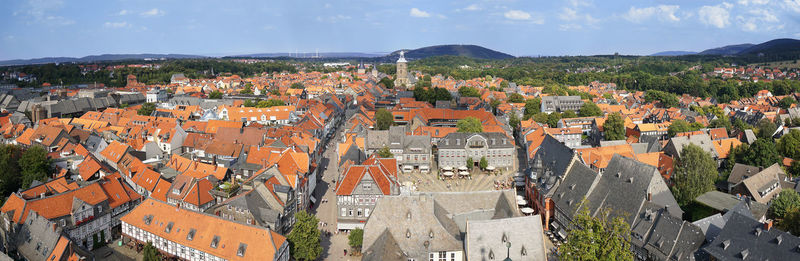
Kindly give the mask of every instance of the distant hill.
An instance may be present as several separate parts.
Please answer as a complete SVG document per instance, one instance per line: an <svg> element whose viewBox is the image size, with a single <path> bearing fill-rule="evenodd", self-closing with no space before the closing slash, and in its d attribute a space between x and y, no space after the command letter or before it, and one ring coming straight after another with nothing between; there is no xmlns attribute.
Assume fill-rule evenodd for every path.
<svg viewBox="0 0 800 261"><path fill-rule="evenodd" d="M742 51L751 47L755 45L753 44L749 44L745 44L731 45L705 50L697 54L702 55L736 55L738 54Z"/></svg>
<svg viewBox="0 0 800 261"><path fill-rule="evenodd" d="M769 41L756 45L751 46L738 52L737 55L778 55L796 53L800 53L800 40L783 38L785 39L777 39Z"/></svg>
<svg viewBox="0 0 800 261"><path fill-rule="evenodd" d="M238 57L266 58L288 57L311 58L317 56L320 58L368 58L381 57L386 55L386 53L372 53L350 52L334 52L312 53L288 53L284 52L282 53L267 53L251 54L235 55L225 56L225 58Z"/></svg>
<svg viewBox="0 0 800 261"><path fill-rule="evenodd" d="M475 45L439 45L435 46L431 46L412 50L404 50L405 52L404 56L409 59L420 59L437 56L461 56L479 59L503 59L514 58L514 56L479 46ZM399 56L399 50L385 56L391 60L396 60Z"/></svg>
<svg viewBox="0 0 800 261"><path fill-rule="evenodd" d="M665 52L660 52L649 55L650 56L675 56L688 55L697 54L697 52L687 51L663 51Z"/></svg>
<svg viewBox="0 0 800 261"><path fill-rule="evenodd" d="M24 65L33 64L61 63L82 62L114 61L125 60L163 59L180 59L203 58L206 56L178 54L105 54L101 55L92 55L79 58L69 57L50 57L31 59L20 59L0 61L0 66Z"/></svg>

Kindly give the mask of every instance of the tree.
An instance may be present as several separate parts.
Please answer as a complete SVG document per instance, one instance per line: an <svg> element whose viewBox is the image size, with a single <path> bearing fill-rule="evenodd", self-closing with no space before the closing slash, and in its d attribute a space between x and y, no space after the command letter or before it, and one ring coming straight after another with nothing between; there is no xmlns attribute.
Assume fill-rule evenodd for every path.
<svg viewBox="0 0 800 261"><path fill-rule="evenodd" d="M794 235L800 234L800 208L793 208L788 211L780 222L778 222L777 227Z"/></svg>
<svg viewBox="0 0 800 261"><path fill-rule="evenodd" d="M221 99L223 97L223 93L217 90L213 91L208 95L209 100L210 99Z"/></svg>
<svg viewBox="0 0 800 261"><path fill-rule="evenodd" d="M377 153L380 158L392 158L394 157L393 152L392 154L387 146L385 146L380 149L379 149Z"/></svg>
<svg viewBox="0 0 800 261"><path fill-rule="evenodd" d="M591 102L585 102L579 111L578 115L581 117L593 117L600 116L604 113L603 112L595 103Z"/></svg>
<svg viewBox="0 0 800 261"><path fill-rule="evenodd" d="M280 96L280 90L278 89L272 89L268 92L271 94L276 96Z"/></svg>
<svg viewBox="0 0 800 261"><path fill-rule="evenodd" d="M672 93L655 90L648 90L645 95L645 101L647 102L660 101L664 107L677 107L679 104L678 98Z"/></svg>
<svg viewBox="0 0 800 261"><path fill-rule="evenodd" d="M486 169L488 166L488 161L485 157L481 157L480 161L479 162L479 167L482 169Z"/></svg>
<svg viewBox="0 0 800 261"><path fill-rule="evenodd" d="M793 160L791 164L787 169L787 174L792 177L800 177L800 160Z"/></svg>
<svg viewBox="0 0 800 261"><path fill-rule="evenodd" d="M566 111L559 116L561 116L560 118L564 119L575 118L579 116L573 111L569 110L567 111Z"/></svg>
<svg viewBox="0 0 800 261"><path fill-rule="evenodd" d="M141 105L141 107L137 110L137 114L139 115L148 116L152 115L153 111L155 111L156 108L154 103L145 103Z"/></svg>
<svg viewBox="0 0 800 261"><path fill-rule="evenodd" d="M733 129L738 130L743 132L744 131L748 129L752 129L752 126L746 123L740 119L736 118L737 119L734 119L732 124L733 128Z"/></svg>
<svg viewBox="0 0 800 261"><path fill-rule="evenodd" d="M356 229L351 230L349 235L348 236L348 242L350 247L355 250L359 252L360 252L361 248L363 244L363 229L359 228L354 228Z"/></svg>
<svg viewBox="0 0 800 261"><path fill-rule="evenodd" d="M483 127L481 122L477 118L471 117L467 117L462 119L461 119L457 122L456 127L458 128L458 132L469 133L479 133L483 132Z"/></svg>
<svg viewBox="0 0 800 261"><path fill-rule="evenodd" d="M378 109L375 115L376 119L376 128L379 130L385 130L389 129L390 126L394 125L394 116L389 111L384 108L379 108L381 109Z"/></svg>
<svg viewBox="0 0 800 261"><path fill-rule="evenodd" d="M520 123L520 121L516 113L512 112L509 116L509 123L510 127L515 128L519 127Z"/></svg>
<svg viewBox="0 0 800 261"><path fill-rule="evenodd" d="M464 86L458 89L458 91L460 96L463 97L480 97L480 92L475 88L468 86Z"/></svg>
<svg viewBox="0 0 800 261"><path fill-rule="evenodd" d="M757 123L756 127L755 132L758 138L762 138L771 139L773 135L777 129L777 125L768 119L764 118L766 119L762 119Z"/></svg>
<svg viewBox="0 0 800 261"><path fill-rule="evenodd" d="M248 95L253 94L252 85L253 84L248 83L240 92L240 94Z"/></svg>
<svg viewBox="0 0 800 261"><path fill-rule="evenodd" d="M547 119L546 123L552 128L555 128L557 125L558 121L562 118L562 114L558 112L553 112L549 114L547 114Z"/></svg>
<svg viewBox="0 0 800 261"><path fill-rule="evenodd" d="M771 203L768 210L771 218L783 218L789 210L796 208L800 208L800 194L793 190L782 190L778 195Z"/></svg>
<svg viewBox="0 0 800 261"><path fill-rule="evenodd" d="M146 261L159 261L161 260L159 251L158 250L155 246L153 246L152 242L147 242L143 249L143 260Z"/></svg>
<svg viewBox="0 0 800 261"><path fill-rule="evenodd" d="M539 113L541 108L541 99L539 98L533 98L535 99L530 99L526 100L525 105L524 119L528 119L532 117L535 113Z"/></svg>
<svg viewBox="0 0 800 261"><path fill-rule="evenodd" d="M611 113L603 125L604 132L604 136L606 140L625 140L625 131L624 122L621 115L618 113Z"/></svg>
<svg viewBox="0 0 800 261"><path fill-rule="evenodd" d="M268 99L270 100L263 101L259 101L255 106L255 107L260 108L265 108L277 106L283 106L285 105L284 101L277 99Z"/></svg>
<svg viewBox="0 0 800 261"><path fill-rule="evenodd" d="M576 228L570 231L567 237L567 242L559 248L559 259L568 261L577 260L633 260L633 254L630 250L630 227L621 216L611 219L610 210L606 209L593 216L589 213L588 204L585 199L573 220L573 222Z"/></svg>
<svg viewBox="0 0 800 261"><path fill-rule="evenodd" d="M466 159L466 165L468 169L472 169L474 165L474 160L470 157Z"/></svg>
<svg viewBox="0 0 800 261"><path fill-rule="evenodd" d="M795 159L800 159L800 131L796 130L797 129L792 129L789 133L783 136L778 140L777 144L778 150L783 156Z"/></svg>
<svg viewBox="0 0 800 261"><path fill-rule="evenodd" d="M315 216L303 211L299 211L295 213L296 221L291 232L290 233L287 238L289 240L291 249L290 252L295 260L314 260L319 257L323 249L320 242L320 231L316 228L319 221Z"/></svg>
<svg viewBox="0 0 800 261"><path fill-rule="evenodd" d="M680 206L685 206L692 202L695 198L704 193L714 189L714 183L717 177L717 171L716 164L711 155L698 146L693 144L689 144L683 148L672 178L674 185L672 188L673 193Z"/></svg>
<svg viewBox="0 0 800 261"><path fill-rule="evenodd" d="M394 81L387 77L383 77L379 82L379 84L384 86L385 88L389 89L393 89L394 87Z"/></svg>
<svg viewBox="0 0 800 261"><path fill-rule="evenodd" d="M0 144L0 197L7 197L10 193L15 192L21 187L21 178L19 174L20 173L19 160L22 154L21 149L15 145Z"/></svg>
<svg viewBox="0 0 800 261"><path fill-rule="evenodd" d="M304 84L303 84L299 82L294 82L296 83L291 84L290 88L293 89L303 89L305 88Z"/></svg>
<svg viewBox="0 0 800 261"><path fill-rule="evenodd" d="M22 188L27 189L34 180L46 181L50 173L50 160L47 156L47 153L45 149L39 146L34 146L22 153L19 163L22 174Z"/></svg>
<svg viewBox="0 0 800 261"><path fill-rule="evenodd" d="M778 106L784 109L787 109L791 107L791 105L797 103L797 101L793 98L790 96L785 96L778 104Z"/></svg>
<svg viewBox="0 0 800 261"><path fill-rule="evenodd" d="M768 139L758 138L754 143L749 146L748 152L743 158L743 163L750 165L756 166L760 166L766 168L772 165L772 164L780 162L782 158L772 140L773 139Z"/></svg>
<svg viewBox="0 0 800 261"><path fill-rule="evenodd" d="M689 123L684 120L677 119L679 120L674 120L668 128L668 133L669 137L674 137L679 133L692 131L692 127L689 124Z"/></svg>
<svg viewBox="0 0 800 261"><path fill-rule="evenodd" d="M723 116L723 117L711 120L709 123L709 128L726 128L727 133L731 133L733 129L731 122L727 116Z"/></svg>
<svg viewBox="0 0 800 261"><path fill-rule="evenodd" d="M250 99L248 99L244 101L243 106L246 107L256 107L257 103L258 102Z"/></svg>
<svg viewBox="0 0 800 261"><path fill-rule="evenodd" d="M521 103L525 102L525 100L523 96L521 94L517 93L511 93L508 97L507 102L510 103Z"/></svg>

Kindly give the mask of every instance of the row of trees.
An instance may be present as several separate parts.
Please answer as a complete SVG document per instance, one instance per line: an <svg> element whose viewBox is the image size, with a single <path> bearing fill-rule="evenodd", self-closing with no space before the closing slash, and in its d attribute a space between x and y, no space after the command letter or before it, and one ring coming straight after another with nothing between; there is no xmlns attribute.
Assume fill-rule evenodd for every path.
<svg viewBox="0 0 800 261"><path fill-rule="evenodd" d="M286 104L281 100L277 99L261 100L260 99L252 100L248 99L242 104L246 107L266 108L271 107L278 106L282 106Z"/></svg>
<svg viewBox="0 0 800 261"><path fill-rule="evenodd" d="M2 144L0 147L0 192L4 198L20 189L28 189L34 180L46 181L51 172L51 161L47 156L47 151L43 148L39 146L34 146L24 151L21 147L14 145L8 145Z"/></svg>

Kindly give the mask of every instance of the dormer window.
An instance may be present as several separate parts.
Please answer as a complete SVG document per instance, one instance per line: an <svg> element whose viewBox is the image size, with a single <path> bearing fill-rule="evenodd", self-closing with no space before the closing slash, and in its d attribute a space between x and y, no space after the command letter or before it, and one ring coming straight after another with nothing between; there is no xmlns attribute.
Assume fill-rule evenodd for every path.
<svg viewBox="0 0 800 261"><path fill-rule="evenodd" d="M220 238L219 236L215 235L212 240L210 246L215 249L217 248L219 244Z"/></svg>
<svg viewBox="0 0 800 261"><path fill-rule="evenodd" d="M194 237L194 236L196 233L196 229L194 229L192 228L187 235L187 239L188 241L192 241Z"/></svg>
<svg viewBox="0 0 800 261"><path fill-rule="evenodd" d="M247 246L247 244L241 243L240 243L238 248L237 251L237 256L242 257L244 256Z"/></svg>

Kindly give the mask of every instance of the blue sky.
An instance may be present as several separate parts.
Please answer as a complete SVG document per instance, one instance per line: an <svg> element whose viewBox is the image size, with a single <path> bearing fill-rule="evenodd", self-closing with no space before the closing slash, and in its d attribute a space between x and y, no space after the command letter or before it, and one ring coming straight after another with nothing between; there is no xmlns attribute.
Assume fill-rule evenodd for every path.
<svg viewBox="0 0 800 261"><path fill-rule="evenodd" d="M475 44L514 55L585 55L614 53L631 54L646 54L670 50L696 51L729 44L758 43L776 38L800 38L800 0L655 1L585 0L554 1L526 0L419 1L415 0L309 0L225 1L123 0L119 1L5 0L0 15L0 60L60 56L80 56L109 53L170 53L220 55L272 52L307 51L334 52L339 51L382 52L440 44Z"/></svg>

